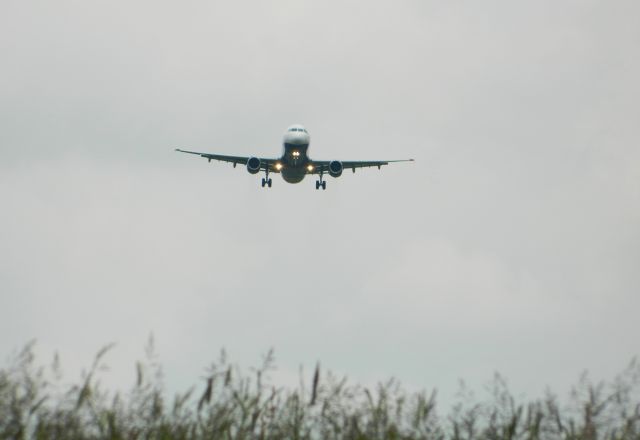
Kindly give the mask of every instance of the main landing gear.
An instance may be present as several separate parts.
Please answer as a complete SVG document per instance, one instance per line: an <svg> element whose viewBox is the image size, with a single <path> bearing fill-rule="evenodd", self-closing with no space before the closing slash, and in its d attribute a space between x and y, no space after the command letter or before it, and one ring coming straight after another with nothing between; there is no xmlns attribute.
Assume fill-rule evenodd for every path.
<svg viewBox="0 0 640 440"><path fill-rule="evenodd" d="M316 181L316 190L318 190L321 186L323 190L326 190L326 182L327 181L323 180L323 174L321 171L319 176L320 176L319 180Z"/></svg>
<svg viewBox="0 0 640 440"><path fill-rule="evenodd" d="M273 179L269 178L269 171L267 167L266 172L266 177L261 179L263 180L261 182L262 187L268 186L270 189L272 185L272 180Z"/></svg>

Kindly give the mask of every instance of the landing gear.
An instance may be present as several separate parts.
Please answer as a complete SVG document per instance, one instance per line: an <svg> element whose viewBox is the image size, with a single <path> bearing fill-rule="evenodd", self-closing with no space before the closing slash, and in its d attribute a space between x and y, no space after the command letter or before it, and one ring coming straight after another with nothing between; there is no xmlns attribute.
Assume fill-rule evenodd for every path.
<svg viewBox="0 0 640 440"><path fill-rule="evenodd" d="M268 186L270 189L272 185L272 180L273 179L269 178L269 171L268 167L265 171L266 173L266 177L261 179L263 180L261 182L262 187Z"/></svg>
<svg viewBox="0 0 640 440"><path fill-rule="evenodd" d="M326 190L326 181L321 177L323 177L323 173L321 171L320 175L320 179L316 181L316 190L318 190L321 186L323 190Z"/></svg>

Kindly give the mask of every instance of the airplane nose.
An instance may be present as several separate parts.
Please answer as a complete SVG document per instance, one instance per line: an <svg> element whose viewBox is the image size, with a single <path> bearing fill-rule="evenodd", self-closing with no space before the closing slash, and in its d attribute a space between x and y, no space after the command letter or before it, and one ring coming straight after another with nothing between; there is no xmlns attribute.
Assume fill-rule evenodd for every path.
<svg viewBox="0 0 640 440"><path fill-rule="evenodd" d="M284 139L285 144L295 145L299 145L301 146L309 144L310 138L307 132L301 129L294 127L289 129L285 134Z"/></svg>
<svg viewBox="0 0 640 440"><path fill-rule="evenodd" d="M298 144L303 144L307 142L307 136L303 133L292 133L290 138L291 142L291 143Z"/></svg>

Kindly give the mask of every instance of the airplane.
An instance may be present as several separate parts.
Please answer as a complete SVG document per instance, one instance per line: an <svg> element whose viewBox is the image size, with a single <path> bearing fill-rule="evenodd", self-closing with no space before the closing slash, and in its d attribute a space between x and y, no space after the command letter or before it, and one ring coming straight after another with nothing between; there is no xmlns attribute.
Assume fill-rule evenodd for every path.
<svg viewBox="0 0 640 440"><path fill-rule="evenodd" d="M316 191L320 188L326 190L326 181L322 178L326 173L335 178L341 176L344 169L350 169L355 173L356 168L371 167L379 167L394 162L412 162L413 159L377 161L317 161L310 159L307 154L310 142L310 136L304 125L296 124L287 128L283 140L283 151L280 158L265 158L234 156L206 153L184 150L175 148L179 152L198 155L205 158L210 162L214 160L233 163L234 169L237 164L245 165L249 173L254 174L264 171L266 176L261 180L262 187L272 187L272 180L269 176L270 173L280 173L287 183L300 183L307 174L316 174L320 176L316 183Z"/></svg>

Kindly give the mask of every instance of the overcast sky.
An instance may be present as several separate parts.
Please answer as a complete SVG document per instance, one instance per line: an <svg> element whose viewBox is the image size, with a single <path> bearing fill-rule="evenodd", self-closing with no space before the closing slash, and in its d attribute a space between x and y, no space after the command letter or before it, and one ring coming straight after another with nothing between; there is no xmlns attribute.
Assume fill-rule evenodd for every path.
<svg viewBox="0 0 640 440"><path fill-rule="evenodd" d="M437 388L445 402L452 398L460 378L479 389L499 370L516 391L539 397L547 386L561 392L587 368L595 378L610 378L640 352L640 51L640 4L636 1L260 1L1 1L0 6L0 352L3 359L34 337L45 362L57 351L69 374L90 363L94 353L108 341L118 343L108 358L114 382L128 388L149 334L153 333L169 387L183 389L196 383L222 347L242 366L255 365L269 348L275 348L280 382L294 381L300 365L310 371L316 361L356 382L369 383L395 376L411 389ZM316 191L313 177L291 186L275 175L272 189L261 189L259 175L172 151L176 147L234 155L278 156L286 126L302 122L311 134L310 156L317 159L369 160L415 158L417 162L345 174L328 182L327 191Z"/></svg>

